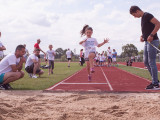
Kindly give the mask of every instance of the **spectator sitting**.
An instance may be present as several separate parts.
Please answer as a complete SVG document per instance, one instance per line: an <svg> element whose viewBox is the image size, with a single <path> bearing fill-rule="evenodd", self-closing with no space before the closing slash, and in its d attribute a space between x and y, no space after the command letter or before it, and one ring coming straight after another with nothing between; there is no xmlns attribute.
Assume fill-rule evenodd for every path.
<svg viewBox="0 0 160 120"><path fill-rule="evenodd" d="M38 74L40 78L40 74L41 76L44 72L44 71L40 69L40 62L38 57L40 53L40 49L35 49L33 54L30 55L27 60L25 65L25 69L28 74L29 72L29 76L32 78L37 78L36 74Z"/></svg>
<svg viewBox="0 0 160 120"><path fill-rule="evenodd" d="M21 71L23 66L24 61L25 63L25 58L23 56L25 53L25 47L22 45L18 45L15 51L15 53L7 55L0 63L0 88L1 90L5 90L12 89L12 88L9 83L17 80L24 77L24 73L25 72Z"/></svg>

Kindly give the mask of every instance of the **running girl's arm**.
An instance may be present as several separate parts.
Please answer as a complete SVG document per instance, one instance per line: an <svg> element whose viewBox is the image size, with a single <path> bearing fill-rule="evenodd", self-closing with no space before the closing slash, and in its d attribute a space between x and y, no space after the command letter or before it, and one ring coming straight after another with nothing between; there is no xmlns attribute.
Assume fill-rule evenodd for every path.
<svg viewBox="0 0 160 120"><path fill-rule="evenodd" d="M1 48L0 46L0 51L6 50L6 49L3 45Z"/></svg>
<svg viewBox="0 0 160 120"><path fill-rule="evenodd" d="M104 44L109 42L109 39L104 39L104 42L103 42L97 45L99 46L96 47L100 47L104 45Z"/></svg>
<svg viewBox="0 0 160 120"><path fill-rule="evenodd" d="M78 43L80 44L80 45L84 43L84 42L88 39L84 40Z"/></svg>

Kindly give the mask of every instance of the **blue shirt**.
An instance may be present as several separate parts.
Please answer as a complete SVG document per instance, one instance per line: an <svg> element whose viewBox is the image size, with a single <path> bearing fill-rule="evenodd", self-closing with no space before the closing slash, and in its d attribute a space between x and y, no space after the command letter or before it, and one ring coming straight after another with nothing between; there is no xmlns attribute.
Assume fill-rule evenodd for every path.
<svg viewBox="0 0 160 120"><path fill-rule="evenodd" d="M113 52L112 54L112 58L116 58L117 52Z"/></svg>

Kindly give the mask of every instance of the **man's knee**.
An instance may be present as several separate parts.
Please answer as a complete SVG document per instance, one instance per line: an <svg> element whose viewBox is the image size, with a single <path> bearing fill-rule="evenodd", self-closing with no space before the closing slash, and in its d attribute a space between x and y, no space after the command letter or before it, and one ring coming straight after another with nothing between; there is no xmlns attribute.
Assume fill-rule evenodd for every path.
<svg viewBox="0 0 160 120"><path fill-rule="evenodd" d="M38 68L39 66L39 64L38 63L34 63L34 68Z"/></svg>
<svg viewBox="0 0 160 120"><path fill-rule="evenodd" d="M15 72L14 76L15 76L16 79L20 79L21 77L21 72Z"/></svg>
<svg viewBox="0 0 160 120"><path fill-rule="evenodd" d="M20 71L21 75L20 74L20 78L23 78L25 74L23 71Z"/></svg>
<svg viewBox="0 0 160 120"><path fill-rule="evenodd" d="M45 73L44 72L42 69L39 74L41 75Z"/></svg>

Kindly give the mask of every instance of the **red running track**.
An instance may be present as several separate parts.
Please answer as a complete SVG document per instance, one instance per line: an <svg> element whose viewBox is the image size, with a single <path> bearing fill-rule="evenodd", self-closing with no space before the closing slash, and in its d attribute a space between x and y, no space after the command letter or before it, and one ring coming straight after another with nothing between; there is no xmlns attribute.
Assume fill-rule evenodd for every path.
<svg viewBox="0 0 160 120"><path fill-rule="evenodd" d="M87 72L86 68L85 68L69 77L62 81L47 89L45 90L52 91L90 91L115 92L160 92L160 90L150 91L152 90L145 90L145 88L150 82L149 80L142 78L127 72L115 67L95 67L95 73L92 74L92 81L90 82L88 82Z"/></svg>
<svg viewBox="0 0 160 120"><path fill-rule="evenodd" d="M133 62L132 65L132 67L134 67L146 69L144 63L142 62ZM157 68L159 72L160 70L160 63L157 63ZM126 63L124 62L119 62L118 64L126 65Z"/></svg>

